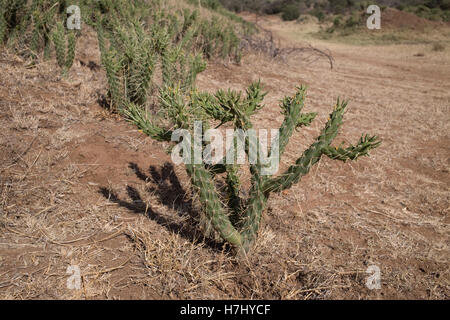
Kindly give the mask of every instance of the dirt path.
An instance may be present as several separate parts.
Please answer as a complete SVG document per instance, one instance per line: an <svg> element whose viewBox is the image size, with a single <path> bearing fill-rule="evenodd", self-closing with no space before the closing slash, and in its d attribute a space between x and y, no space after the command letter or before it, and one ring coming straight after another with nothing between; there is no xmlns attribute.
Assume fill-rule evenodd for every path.
<svg viewBox="0 0 450 320"><path fill-rule="evenodd" d="M343 164L324 159L296 187L271 199L258 244L248 264L238 263L215 244L202 241L197 231L191 227L197 208L190 200L184 168L172 166L164 145L151 141L122 120L115 119L98 105L99 94L106 93L104 73L87 68L89 61L99 63L95 37L89 34L76 52L79 61L71 71L70 81L60 81L51 62L30 70L17 57L3 52L0 58L0 122L3 130L0 134L0 298L276 298L299 299L342 298L346 299L409 298L449 299L449 278L450 94L450 51L434 52L422 45L374 46L359 47L313 40L312 45L331 49L336 60L336 68L331 72L325 59L310 65L294 59L287 64L255 55L246 55L241 66L212 63L199 78L199 88L209 90L227 87L243 89L253 80L261 79L267 91L266 107L255 118L258 127L271 128L282 121L277 101L302 83L309 86L306 110L319 112L318 120L310 127L298 133L288 147L282 167L291 163L315 139L339 95L350 101L345 123L337 141L355 142L363 132L380 135L384 143L371 156L354 163ZM67 266L79 265L83 278L81 290L67 289ZM380 267L382 286L381 290L368 290L365 285L369 264ZM274 31L283 37L283 25L275 24Z"/></svg>

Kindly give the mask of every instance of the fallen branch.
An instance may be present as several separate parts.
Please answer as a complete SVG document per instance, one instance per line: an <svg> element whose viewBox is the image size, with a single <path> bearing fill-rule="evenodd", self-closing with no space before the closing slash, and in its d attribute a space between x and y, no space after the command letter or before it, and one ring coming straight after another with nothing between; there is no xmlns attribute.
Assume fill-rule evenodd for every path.
<svg viewBox="0 0 450 320"><path fill-rule="evenodd" d="M248 51L253 50L267 55L273 58L279 58L285 62L288 56L310 54L302 60L313 62L323 57L329 60L330 68L332 70L334 66L334 58L329 50L322 50L314 47L310 44L300 47L294 47L282 48L279 40L276 44L273 32L262 27L256 22L255 25L260 31L257 35L246 35L242 37L241 48ZM312 58L313 60L308 60Z"/></svg>

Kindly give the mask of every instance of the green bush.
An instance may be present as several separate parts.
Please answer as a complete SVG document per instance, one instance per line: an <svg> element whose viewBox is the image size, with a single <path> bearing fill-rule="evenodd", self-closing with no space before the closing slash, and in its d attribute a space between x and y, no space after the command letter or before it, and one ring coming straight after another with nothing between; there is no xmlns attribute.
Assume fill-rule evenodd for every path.
<svg viewBox="0 0 450 320"><path fill-rule="evenodd" d="M299 5L292 4L290 5L286 5L282 10L282 16L281 16L284 21L291 21L296 20L299 18L300 14L300 10L298 6Z"/></svg>
<svg viewBox="0 0 450 320"><path fill-rule="evenodd" d="M450 10L450 0L442 0L440 6L442 10Z"/></svg>
<svg viewBox="0 0 450 320"><path fill-rule="evenodd" d="M283 12L283 9L285 5L282 0L278 0L271 2L264 7L264 13L267 14L278 14Z"/></svg>
<svg viewBox="0 0 450 320"><path fill-rule="evenodd" d="M341 26L342 22L342 17L340 16L336 16L333 21L333 27L337 28Z"/></svg>
<svg viewBox="0 0 450 320"><path fill-rule="evenodd" d="M442 16L442 20L446 22L450 22L450 10L446 11L443 11Z"/></svg>
<svg viewBox="0 0 450 320"><path fill-rule="evenodd" d="M324 21L326 16L325 17L325 13L321 10L317 8L311 11L311 15L315 16L319 21L319 22L323 22Z"/></svg>
<svg viewBox="0 0 450 320"><path fill-rule="evenodd" d="M353 28L361 24L361 18L356 12L349 17L347 19L345 22L345 27L348 28Z"/></svg>

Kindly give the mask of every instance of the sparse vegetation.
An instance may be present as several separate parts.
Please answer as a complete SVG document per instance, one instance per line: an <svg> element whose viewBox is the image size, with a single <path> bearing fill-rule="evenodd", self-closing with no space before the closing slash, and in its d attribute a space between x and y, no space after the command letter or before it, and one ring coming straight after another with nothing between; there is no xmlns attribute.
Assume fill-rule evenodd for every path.
<svg viewBox="0 0 450 320"><path fill-rule="evenodd" d="M437 15L434 22L406 12L424 1L378 1L386 6L382 30L370 32L358 27L357 19L368 2L352 1L325 1L271 1L271 7L255 7L256 12L276 11L279 17L258 16L256 28L215 1L197 0L150 0L122 1L0 0L0 194L0 299L296 299L448 299L448 177L448 82L448 25L439 21L444 1L430 1L423 13ZM245 165L173 165L169 155L173 143L169 142L173 130L184 128L192 134L194 120L202 120L205 128L266 128L281 127L280 175L262 176L262 161ZM70 3L81 6L82 30L66 30L66 8ZM379 265L383 277L381 290L366 289L367 266ZM298 5L302 23L284 23L281 18L283 5ZM379 143L375 137L362 136L354 147L348 144L365 131L377 133L385 142L368 159L361 156ZM81 289L68 289L68 266L80 267ZM339 100L329 118L323 111L343 94L351 105ZM316 38L318 30L338 42L331 43ZM337 60L331 72L326 56L334 64L328 44ZM243 10L250 1L230 1ZM241 17L253 22L256 14L242 13ZM402 13L389 8L405 2ZM239 259L229 251L231 246L246 259ZM310 98L306 99L306 87L294 87L307 81ZM248 151L258 142L246 139ZM351 160L360 160L342 165L336 160ZM372 45L404 42L409 45ZM316 12L321 21L308 15ZM332 24L334 32L325 32Z"/></svg>
<svg viewBox="0 0 450 320"><path fill-rule="evenodd" d="M141 0L131 3L121 0L103 0L94 2L87 0L79 0L71 3L80 7L83 13L90 13L83 16L83 23L95 28L102 27L105 34L109 36L112 31L126 36L129 21L133 21L142 28L141 32L154 32L154 35L162 36L162 30L167 33L168 41L175 43L183 41L193 46L187 50L200 50L207 59L219 56L224 59L229 58L235 61L239 61L241 55L238 31L244 34L252 29L250 25L224 9L220 10L210 2L208 6L213 10L219 11L219 15L213 15L209 18L199 17L198 11L186 9L181 10L171 9L160 10L160 0L146 1ZM68 53L75 53L72 47L77 42L73 35L80 36L75 32L68 32L65 27L67 3L54 0L37 0L29 1L17 0L11 1L1 0L0 23L0 42L6 41L9 46L16 49L26 56L32 56L37 59L44 50L44 57L49 59L52 40L56 40L55 47L58 64L64 69L62 73L66 73L70 61L62 61L63 33L67 34L69 43ZM158 26L151 27L152 22ZM64 30L59 26L64 24ZM54 37L56 31L58 38Z"/></svg>
<svg viewBox="0 0 450 320"><path fill-rule="evenodd" d="M149 135L158 140L171 141L171 130L192 128L195 120L231 122L236 129L247 130L251 128L250 116L262 107L263 94L258 83L252 84L247 90L247 97L241 99L241 94L234 91L219 91L214 95L195 91L195 81L197 74L205 70L206 64L203 59L219 55L224 58L232 54L235 59L239 59L239 39L230 25L226 26L214 16L209 20L201 18L198 11L185 9L175 14L160 9L158 1L149 4L144 1L129 2L103 0L91 6L92 12L87 21L97 30L102 63L105 69L109 87L108 94L111 108L126 116ZM262 214L270 193L283 191L299 180L322 155L341 160L356 159L378 144L376 137L364 137L356 147L334 149L330 147L340 125L346 104L338 102L323 132L314 144L284 174L276 178L263 177L260 172L265 169L261 162L251 166L252 180L249 199L240 199L238 167L233 165L211 170L203 166L186 164L186 169L197 192L205 214L205 219L223 239L233 245L240 252L248 252L256 239ZM33 29L33 47L37 50L40 36L49 37L47 30L52 30L50 35L55 48L57 62L65 77L73 63L75 55L76 36L74 32L67 32L60 15L65 13L64 3L49 7L50 1L33 1L30 8L25 1L15 1L3 12L2 35L7 25L8 32L25 32L28 16L24 15L21 20L17 18L19 12L29 12L37 22ZM301 114L306 92L302 86L293 97L286 97L281 105L285 117L280 136L282 154L295 128L309 125L316 114ZM155 68L157 63L161 64L162 80L159 96L161 112L171 123L170 130L160 127L153 121L148 120L145 110ZM214 174L227 172L228 199L220 200L220 195L214 191ZM301 12L294 3L282 8L283 20L296 20ZM218 1L201 1L200 5L216 11L222 8ZM43 19L39 18L37 10L47 8ZM245 139L246 151L253 147L249 141ZM229 206L221 206L222 201L228 202Z"/></svg>
<svg viewBox="0 0 450 320"><path fill-rule="evenodd" d="M295 5L286 5L282 10L282 19L286 21L289 21L296 20L299 18L300 14L300 9Z"/></svg>
<svg viewBox="0 0 450 320"><path fill-rule="evenodd" d="M273 177L264 173L266 166L259 157L255 164L250 165L251 185L248 199L241 198L241 185L239 173L243 169L238 165L224 164L209 166L205 164L185 163L188 175L202 205L205 222L227 242L234 246L239 254L244 254L250 250L256 240L262 215L265 210L269 196L272 192L280 192L288 189L310 171L311 167L319 161L322 155L341 161L354 160L361 156L367 155L369 150L380 145L377 137L363 136L356 146L342 147L332 147L331 145L341 125L347 103L338 101L323 130L317 139L292 166L279 176ZM247 89L245 98L240 92L219 90L215 95L193 91L186 97L183 90L176 86L163 89L160 95L160 103L170 121L169 129L160 126L146 114L145 110L134 104L129 105L124 112L142 131L155 139L170 142L172 130L181 129L193 130L195 120L203 120L204 132L211 126L206 120L215 120L222 124L231 123L235 130L246 131L252 127L250 117L262 108L262 103L265 95L261 90L259 82L253 84ZM280 106L284 115L284 121L280 128L279 147L279 158L283 154L291 136L296 129L310 125L316 115L315 113L302 113L307 88L300 87L293 97L284 97ZM227 190L225 200L216 189L215 175L226 173ZM253 141L247 136L241 138L248 156L252 149L257 151L260 139ZM205 229L210 233L210 228Z"/></svg>
<svg viewBox="0 0 450 320"><path fill-rule="evenodd" d="M370 4L377 4L383 10L389 7L413 13L426 19L437 21L450 21L450 2L447 0L381 0L373 2L362 0L325 0L321 1L301 0L252 0L248 1L226 0L221 0L224 6L230 9L238 12L243 11L250 11L268 14L281 14L289 20L295 20L293 12L299 12L299 14L309 14L317 17L319 21L323 21L327 18L332 19L336 15L340 15L351 16L356 11L363 14Z"/></svg>
<svg viewBox="0 0 450 320"><path fill-rule="evenodd" d="M45 0L25 1L27 0L0 0L0 43L6 41L10 47L14 47L21 51L25 49L25 55L36 58L38 53L45 49L45 57L49 57L50 46L51 42L50 37L51 32L58 21L61 21L62 17L60 14L62 6L57 2Z"/></svg>
<svg viewBox="0 0 450 320"><path fill-rule="evenodd" d="M231 25L225 25L216 16L209 19L200 18L197 10L185 9L177 15L162 11L155 11L148 19L135 14L134 19L121 19L119 15L129 16L126 10L137 10L125 8L119 9L113 9L96 24L103 64L106 70L109 86L109 95L113 110L120 110L129 103L146 104L148 91L151 86L153 73L156 65L161 65L162 86L173 87L177 85L186 90L192 87L196 75L204 70L206 66L204 59L210 59L216 57L231 58L238 62L241 54L240 41ZM145 22L150 23L147 28Z"/></svg>

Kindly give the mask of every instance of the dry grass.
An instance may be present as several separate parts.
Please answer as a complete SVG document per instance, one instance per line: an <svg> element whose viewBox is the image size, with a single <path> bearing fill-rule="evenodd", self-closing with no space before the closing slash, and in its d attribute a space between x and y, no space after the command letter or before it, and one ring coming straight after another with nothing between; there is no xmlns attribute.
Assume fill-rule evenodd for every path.
<svg viewBox="0 0 450 320"><path fill-rule="evenodd" d="M196 204L190 201L187 178L182 167L171 167L163 145L152 141L127 124L104 111L96 100L106 91L104 73L87 68L89 61L100 62L94 35L88 32L82 39L77 51L77 59L67 82L59 79L53 62L40 64L35 69L26 69L26 62L5 51L0 52L0 122L3 129L0 133L0 298L5 299L127 299L215 299L219 298L286 299L355 299L406 298L449 299L449 163L450 77L445 71L450 62L448 51L434 52L428 48L426 57L414 57L412 53L426 50L423 45L358 47L318 42L313 45L328 46L333 51L337 65L331 72L326 60L311 65L292 60L289 65L252 55L246 56L241 66L212 63L199 80L199 86L206 91L228 86L239 90L260 77L268 92L266 107L253 119L258 127L270 128L282 121L276 101L303 82L310 86L306 110L319 112L320 116L312 126L297 134L288 147L283 164L285 168L313 140L325 121L338 95L350 99L350 107L338 141L355 141L361 132L376 133L383 139L383 145L369 157L355 163L341 164L324 158L302 182L287 192L272 197L262 225L259 241L248 261L237 261L230 255L227 247L201 236L196 227ZM381 268L382 290L370 290L365 287L367 265L376 264ZM82 276L81 290L66 289L68 265L79 265Z"/></svg>

